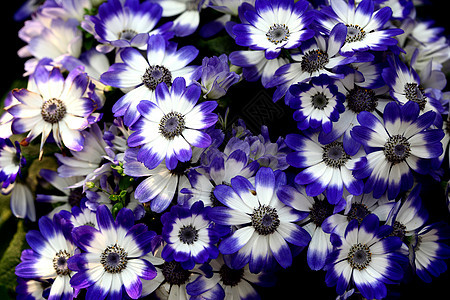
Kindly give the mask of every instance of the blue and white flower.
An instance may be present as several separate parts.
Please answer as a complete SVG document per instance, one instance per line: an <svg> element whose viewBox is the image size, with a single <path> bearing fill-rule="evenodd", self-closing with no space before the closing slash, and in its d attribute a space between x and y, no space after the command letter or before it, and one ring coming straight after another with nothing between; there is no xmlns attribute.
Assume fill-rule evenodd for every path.
<svg viewBox="0 0 450 300"><path fill-rule="evenodd" d="M327 272L325 278L326 286L332 286L336 285L336 290L339 295L342 295L350 285L354 284L363 297L370 299L380 299L386 297L387 291L386 284L390 284L398 282L403 278L403 270L399 262L406 259L401 257L398 252L402 244L400 238L392 236L388 236L392 230L389 226L380 226L378 217L372 214L363 219L360 226L357 220L352 220L348 225L343 235L333 235L331 241L334 247L333 250L327 258Z"/></svg>
<svg viewBox="0 0 450 300"><path fill-rule="evenodd" d="M13 95L20 103L8 108L8 112L14 117L12 124L12 129L14 133L29 133L22 143L28 143L35 139L37 136L41 135L40 153L39 156L41 158L43 154L43 147L50 133L53 132L53 138L60 148L63 144L72 151L79 151L83 149L84 141L84 137L81 132L88 126L91 120L89 118L96 108L95 102L91 99L84 96L89 83L89 79L86 74L78 69L71 71L65 80L59 68L53 68L50 72L43 66L38 67L33 75L39 93L33 92L26 89L17 90L13 91Z"/></svg>
<svg viewBox="0 0 450 300"><path fill-rule="evenodd" d="M118 212L115 222L109 209L105 206L100 206L97 210L97 216L98 230L88 225L73 228L72 233L75 242L85 252L74 255L69 259L68 264L71 269L78 271L70 280L70 284L75 288L87 288L86 299L104 299L108 296L119 298L126 294L134 300L141 296L142 288L141 279L150 280L156 276L156 268L142 257L151 250L151 243L156 233L147 230L147 226L143 224L134 224L134 217L131 210L124 208Z"/></svg>
<svg viewBox="0 0 450 300"><path fill-rule="evenodd" d="M206 133L200 130L213 126L217 122L218 116L212 112L217 106L217 102L213 101L206 101L196 105L201 93L201 89L196 85L191 85L186 88L186 81L182 78L176 78L173 83L170 92L166 83L162 83L156 87L156 103L149 101L141 101L137 108L142 117L130 127L134 131L128 139L128 145L131 147L141 146L137 158L140 161L149 169L155 169L164 159L169 170L176 168L178 162L188 162L192 157L192 151L191 146L202 148L208 147L211 143L211 137Z"/></svg>
<svg viewBox="0 0 450 300"><path fill-rule="evenodd" d="M305 169L296 174L295 181L298 184L306 185L306 194L312 197L319 195L326 190L326 195L328 200L332 205L340 202L343 196L344 188L353 195L360 195L363 191L363 181L354 177L352 174L353 165L351 159L353 158L345 152L342 142L338 140L326 145L322 145L318 140L318 133L305 136L294 134L288 134L286 137L286 144L295 151L287 155L287 162L292 166ZM358 157L364 153L361 153L354 156Z"/></svg>
<svg viewBox="0 0 450 300"><path fill-rule="evenodd" d="M409 245L410 253L410 264L417 275L425 282L429 283L433 280L430 275L437 277L448 269L445 260L450 259L450 248L446 242L450 237L448 223L440 222L428 225L419 230L411 236L411 240Z"/></svg>
<svg viewBox="0 0 450 300"><path fill-rule="evenodd" d="M314 36L314 31L307 28L312 21L313 14L308 11L309 2L302 0L295 2L292 0L275 1L271 0L255 0L255 7L247 6L248 8L240 11L240 18L249 23L237 24L233 26L233 32L235 36L236 43L241 46L247 46L254 50L265 50L265 55L267 59L273 59L279 56L281 49L291 49L296 48L300 45L302 41L307 40Z"/></svg>
<svg viewBox="0 0 450 300"><path fill-rule="evenodd" d="M135 47L144 50L150 35L159 33L163 33L171 27L170 23L158 29L154 30L162 15L162 8L157 4L148 1L141 3L137 0L109 0L102 4L98 9L98 14L94 16L88 16L86 20L82 24L83 28L95 36L101 44L96 47L99 52L111 52L114 48Z"/></svg>
<svg viewBox="0 0 450 300"><path fill-rule="evenodd" d="M21 155L21 151L19 142L15 141L13 145L10 139L0 139L0 183L2 183L1 188L7 188L11 184L15 182L18 175L20 176L21 167L25 166L26 162L25 158Z"/></svg>
<svg viewBox="0 0 450 300"><path fill-rule="evenodd" d="M333 123L339 120L339 114L344 112L345 108L343 103L345 99L345 95L338 91L338 88L327 75L320 75L319 77L311 79L310 83L301 83L292 85L289 89L289 94L293 97L286 97L286 102L288 102L290 107L294 109L293 119L297 122L297 126L300 130L304 130L308 128L316 129L321 128L324 133L329 133L332 129Z"/></svg>
<svg viewBox="0 0 450 300"><path fill-rule="evenodd" d="M74 290L70 283L71 278L75 274L74 270L68 267L68 259L74 255L76 247L72 241L70 234L71 227L63 219L58 216L54 216L53 220L43 215L39 220L39 231L35 230L30 230L26 235L26 239L31 249L23 250L21 258L22 262L17 265L15 272L17 276L25 278L44 279L42 280L54 279L50 291L49 298L54 299L72 299L75 295Z"/></svg>
<svg viewBox="0 0 450 300"><path fill-rule="evenodd" d="M200 200L189 208L185 208L180 206L173 206L170 211L161 216L161 223L163 224L162 235L166 243L162 251L161 255L164 260L169 261L173 260L179 262L184 269L192 269L197 264L202 264L207 262L208 260L218 258L219 251L215 244L219 241L219 235L215 230L212 221L208 218L207 211Z"/></svg>
<svg viewBox="0 0 450 300"><path fill-rule="evenodd" d="M324 74L332 78L343 78L345 75L340 73L338 66L342 66L356 61L359 56L346 57L342 56L339 51L344 43L345 39L346 27L342 24L337 24L331 31L328 37L323 36L319 34L313 38L303 43L300 47L301 52L295 52L290 55L295 62L281 66L275 73L274 78L264 87L277 87L272 100L277 101L287 93L290 86L296 83L307 82L312 78Z"/></svg>
<svg viewBox="0 0 450 300"><path fill-rule="evenodd" d="M442 129L429 129L435 119L435 112L429 111L419 116L420 110L419 105L411 100L402 106L393 101L384 108L383 121L381 121L372 114L365 111L359 113L358 118L360 125L353 128L351 132L352 137L365 147L367 154L356 160L353 169L353 175L359 179L368 177L364 187L364 193L373 192L373 196L378 199L387 191L389 199L394 199L398 194L411 188L414 180L412 170L420 174L427 174L430 170L430 159L439 157L443 151L441 141L444 135Z"/></svg>
<svg viewBox="0 0 450 300"><path fill-rule="evenodd" d="M198 51L194 46L185 46L177 50L177 44L171 42L167 42L163 36L159 35L151 35L148 40L146 54L146 58L137 50L133 48L126 48L120 52L120 56L123 62L113 64L108 71L102 74L101 81L105 84L115 87L126 89L127 93L118 100L113 106L112 111L115 117L124 116L124 121L125 125L130 126L137 121L140 116L137 107L141 100L145 100L156 101L155 92L156 88L160 83L164 82L167 86L171 86L176 77L183 77L189 86L196 78L192 78L198 66L186 66L196 58Z"/></svg>
<svg viewBox="0 0 450 300"><path fill-rule="evenodd" d="M343 55L350 56L359 51L382 51L387 50L389 46L393 46L397 44L397 40L392 37L402 34L403 30L396 28L387 28L386 24L390 19L392 15L392 9L389 7L384 7L374 12L374 0L366 0L360 1L358 5L354 1L332 0L330 6L326 6L317 14L318 18L319 30L325 34L329 34L335 25L341 23L347 27L347 31L345 39L345 43L340 50Z"/></svg>
<svg viewBox="0 0 450 300"><path fill-rule="evenodd" d="M89 209L86 205L86 200L87 199L83 198L78 206L73 206L70 212L67 210L60 210L59 215L66 219L70 223L72 224L74 228L77 227L86 225L91 226L97 229L99 228L97 223L96 212Z"/></svg>
<svg viewBox="0 0 450 300"><path fill-rule="evenodd" d="M262 167L256 174L254 184L242 176L237 176L231 179L231 185L220 185L215 188L214 195L225 206L217 206L212 208L209 213L209 217L217 224L238 226L237 230L220 242L219 249L222 254L235 254L232 263L233 268L239 269L249 263L250 271L255 274L272 265L273 257L284 269L292 264L292 254L287 242L299 246L306 246L310 240L310 234L294 223L301 219L301 215L281 202L278 198L276 193L279 186L285 184L286 180L284 173L279 171L274 173L270 168Z"/></svg>

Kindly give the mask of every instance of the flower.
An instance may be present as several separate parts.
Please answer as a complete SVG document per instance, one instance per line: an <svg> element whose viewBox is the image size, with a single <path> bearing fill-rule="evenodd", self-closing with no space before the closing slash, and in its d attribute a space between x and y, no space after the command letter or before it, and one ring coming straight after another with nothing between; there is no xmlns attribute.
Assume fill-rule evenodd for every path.
<svg viewBox="0 0 450 300"><path fill-rule="evenodd" d="M218 118L212 111L216 108L217 104L215 101L207 101L196 105L201 93L200 87L193 85L186 88L186 81L182 78L176 78L173 83L170 92L167 85L164 82L156 87L156 103L148 101L141 101L137 108L142 117L130 128L134 131L128 139L128 146L133 147L142 146L139 151L137 159L142 162L147 168L152 169L156 167L165 159L167 168L171 170L175 168L178 162L186 162L190 160L192 156L191 145L200 148L205 148L211 144L211 139L209 135L201 131L215 124Z"/></svg>
<svg viewBox="0 0 450 300"><path fill-rule="evenodd" d="M149 100L155 103L155 92L156 88L160 83L164 82L167 86L171 86L176 77L183 77L187 85L192 84L193 76L197 66L187 66L198 55L198 50L192 46L184 46L177 51L177 44L165 40L163 36L159 35L153 35L148 38L146 54L146 58L143 57L139 51L133 48L129 47L120 52L120 56L123 62L113 64L106 72L101 75L101 81L105 84L121 88L127 89L128 92L115 103L112 109L115 117L124 116L124 121L125 125L130 126L135 123L140 116L137 110L137 105L143 100Z"/></svg>
<svg viewBox="0 0 450 300"><path fill-rule="evenodd" d="M86 20L82 24L83 28L94 35L101 44L96 47L99 52L111 52L114 48L135 47L144 50L150 34L163 33L169 29L172 24L167 24L159 29L152 31L161 18L162 12L161 6L148 1L141 3L136 0L126 0L122 1L116 0L111 0L102 4L98 9L98 14L94 16L88 16Z"/></svg>
<svg viewBox="0 0 450 300"><path fill-rule="evenodd" d="M353 176L351 171L353 167L352 161L352 157L345 152L342 141L335 141L329 144L325 145L320 144L318 140L318 133L305 136L294 134L288 134L286 137L286 144L295 151L287 155L286 160L292 166L305 169L296 175L295 182L298 184L306 185L306 195L313 197L318 195L326 190L327 199L332 204L336 204L342 199L344 188L353 195L360 195L363 191L364 184L362 180ZM362 152L354 157L359 157Z"/></svg>
<svg viewBox="0 0 450 300"><path fill-rule="evenodd" d="M234 25L232 30L235 35L236 43L241 46L247 46L254 50L265 50L265 55L267 59L272 59L277 58L283 48L290 49L298 47L302 41L309 39L314 36L314 31L307 28L312 21L312 14L307 13L309 2L302 0L295 2L292 0L275 1L271 0L256 0L255 5L240 12L240 17L249 23L238 24Z"/></svg>
<svg viewBox="0 0 450 300"><path fill-rule="evenodd" d="M26 235L26 240L32 249L27 249L22 252L21 261L16 267L15 272L17 276L25 278L44 279L42 280L54 279L50 289L49 297L55 299L70 299L75 296L74 291L69 282L75 273L72 268L68 268L68 259L74 255L76 248L72 241L70 234L70 227L64 220L58 216L54 216L53 219L44 216L39 219L39 231L35 230L30 230Z"/></svg>
<svg viewBox="0 0 450 300"><path fill-rule="evenodd" d="M131 210L124 208L119 211L115 222L109 209L104 205L97 208L97 221L99 229L84 225L73 229L72 234L75 242L85 252L74 255L68 261L69 268L79 271L70 279L70 284L76 288L87 288L86 299L103 299L107 296L122 298L123 288L127 295L134 299L140 297L142 290L142 284L141 279L150 280L156 276L156 268L142 257L151 250L150 244L155 235L153 231L148 231L146 226L142 224L134 224L134 217Z"/></svg>
<svg viewBox="0 0 450 300"><path fill-rule="evenodd" d="M345 43L340 50L343 55L347 56L351 56L357 51L365 51L369 50L376 51L383 51L388 49L388 46L392 46L397 44L397 40L392 37L402 34L403 30L396 28L386 28L385 24L390 20L393 10L389 7L384 7L374 12L374 5L373 0L363 0L356 5L354 1L347 2L343 0L332 0L330 6L324 7L317 15L317 21L319 24L319 30L326 34L330 32L336 24L343 23L347 28Z"/></svg>
<svg viewBox="0 0 450 300"><path fill-rule="evenodd" d="M174 260L181 263L181 266L185 269L191 269L197 264L206 263L209 259L213 259L217 258L219 251L215 245L219 240L219 234L215 231L213 223L208 219L207 211L201 201L198 201L189 208L185 208L178 206L173 206L170 211L161 216L161 223L163 224L162 235L166 243L161 254L162 258L168 261Z"/></svg>
<svg viewBox="0 0 450 300"><path fill-rule="evenodd" d="M333 235L331 241L334 247L333 250L327 258L326 274L325 279L327 286L332 286L336 285L336 292L341 296L346 290L350 284L354 284L363 297L370 299L375 299L385 298L387 291L385 283L393 284L400 281L403 276L403 270L400 265L402 258L397 251L401 247L402 243L399 237L388 236L392 229L387 226L380 226L378 217L370 213L362 222L360 226L357 220L352 220L348 225L345 231L344 235Z"/></svg>
<svg viewBox="0 0 450 300"><path fill-rule="evenodd" d="M79 206L73 206L70 212L67 210L60 210L59 215L66 219L70 223L72 224L74 228L77 227L86 225L91 226L98 229L97 219L95 211L90 210L86 205L86 198L82 198Z"/></svg>
<svg viewBox="0 0 450 300"><path fill-rule="evenodd" d="M444 135L442 129L429 129L435 118L435 112L429 111L419 116L420 109L417 103L410 101L401 106L394 102L387 104L384 110L383 123L369 112L364 111L359 113L358 118L360 125L353 128L351 132L352 137L362 144L366 149L367 155L355 160L353 175L359 179L369 177L364 186L364 193L372 191L375 198L379 198L387 191L389 199L394 199L399 193L412 187L413 181L413 175L411 169L420 174L425 174L430 171L429 159L440 157L442 150L441 140Z"/></svg>
<svg viewBox="0 0 450 300"><path fill-rule="evenodd" d="M86 74L78 69L71 71L65 80L59 68L54 68L49 72L44 66L40 66L36 70L33 76L39 93L32 92L26 89L22 89L13 91L13 95L20 103L16 105L9 107L8 111L14 118L12 125L12 129L14 133L29 133L22 143L27 144L41 134L40 159L43 154L43 147L50 133L53 132L53 138L59 147L62 147L62 143L71 150L76 151L83 150L84 138L81 132L90 124L88 118L96 108L96 104L92 99L83 97L89 83L89 79Z"/></svg>
<svg viewBox="0 0 450 300"><path fill-rule="evenodd" d="M0 138L0 181L3 189L7 187L15 182L18 174L20 177L20 171L22 167L26 164L25 158L21 155L21 151L19 142L15 141L13 145L10 139L4 139Z"/></svg>
<svg viewBox="0 0 450 300"><path fill-rule="evenodd" d="M310 84L304 83L296 84L292 85L289 89L290 94L294 97L289 100L289 106L294 109L296 109L293 116L294 120L297 121L297 126L300 130L304 130L310 127L315 129L321 126L323 133L329 133L332 129L332 122L336 122L339 118L339 114L344 112L345 108L343 102L345 99L343 94L339 92L337 86L333 84L329 77L325 75L320 75L319 77L311 79Z"/></svg>
<svg viewBox="0 0 450 300"><path fill-rule="evenodd" d="M271 265L274 258L284 269L292 264L292 254L287 242L300 246L306 246L310 240L309 234L303 229L294 223L300 219L300 215L280 201L277 196L277 187L285 183L285 175L279 171L275 173L270 168L262 167L257 171L254 185L247 179L241 176L237 176L231 179L231 186L225 185L217 185L214 191L215 198L225 206L217 206L212 208L209 213L209 217L216 223L222 225L234 225L239 226L237 230L220 242L219 249L222 254L235 254L232 264L232 268L239 269L249 263L251 273L257 273Z"/></svg>

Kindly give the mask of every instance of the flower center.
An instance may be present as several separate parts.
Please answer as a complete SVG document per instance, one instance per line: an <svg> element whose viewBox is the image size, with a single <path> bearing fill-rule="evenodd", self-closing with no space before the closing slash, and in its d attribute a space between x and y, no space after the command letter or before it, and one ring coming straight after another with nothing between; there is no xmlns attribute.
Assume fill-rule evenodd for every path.
<svg viewBox="0 0 450 300"><path fill-rule="evenodd" d="M164 262L163 266L162 267L162 273L166 281L171 285L179 285L179 286L187 282L188 281L191 274L191 272L182 268L180 263L175 261L172 261L168 262Z"/></svg>
<svg viewBox="0 0 450 300"><path fill-rule="evenodd" d="M275 24L271 26L270 26L269 30L266 34L267 39L271 42L276 45L282 42L287 41L290 35L289 28L284 24Z"/></svg>
<svg viewBox="0 0 450 300"><path fill-rule="evenodd" d="M366 268L369 264L371 261L371 254L370 249L367 245L359 243L357 243L350 248L347 258L349 263L351 267L355 269L362 270Z"/></svg>
<svg viewBox="0 0 450 300"><path fill-rule="evenodd" d="M71 206L71 207L78 206L79 206L80 203L82 198L84 197L83 189L82 187L78 187L80 188L71 189L68 197L68 201Z"/></svg>
<svg viewBox="0 0 450 300"><path fill-rule="evenodd" d="M191 225L187 225L189 226L184 226L181 228L180 228L178 236L183 243L186 244L192 244L197 241L199 236L198 234L198 230Z"/></svg>
<svg viewBox="0 0 450 300"><path fill-rule="evenodd" d="M70 254L65 250L60 250L55 256L53 259L53 266L58 276L59 275L64 276L69 274L70 272L67 265L67 261L70 257Z"/></svg>
<svg viewBox="0 0 450 300"><path fill-rule="evenodd" d="M106 271L110 273L119 273L126 268L128 260L127 256L128 254L124 249L116 244L107 247L100 256L100 261Z"/></svg>
<svg viewBox="0 0 450 300"><path fill-rule="evenodd" d="M181 134L182 132L185 128L185 121L184 116L177 112L171 112L165 115L164 115L159 124L159 133L165 137L167 139L171 140L175 137Z"/></svg>
<svg viewBox="0 0 450 300"><path fill-rule="evenodd" d="M361 203L353 203L347 216L347 220L350 221L354 219L355 219L358 221L359 225L365 217L371 213L366 205Z"/></svg>
<svg viewBox="0 0 450 300"><path fill-rule="evenodd" d="M347 28L347 32L346 41L344 42L349 43L363 40L365 38L366 34L364 30L358 25L348 24L346 24Z"/></svg>
<svg viewBox="0 0 450 300"><path fill-rule="evenodd" d="M142 77L142 81L147 88L151 90L155 90L158 84L164 82L167 86L171 86L172 80L172 75L171 73L166 67L158 65L154 65L147 68L143 76Z"/></svg>
<svg viewBox="0 0 450 300"><path fill-rule="evenodd" d="M311 73L318 71L324 68L327 63L329 62L329 58L327 53L322 51L318 49L314 50L311 50L305 53L305 54L302 59L301 64L302 71L306 72Z"/></svg>
<svg viewBox="0 0 450 300"><path fill-rule="evenodd" d="M255 229L260 235L265 235L272 234L277 228L281 224L276 209L269 206L263 205L254 209L251 217L252 225Z"/></svg>
<svg viewBox="0 0 450 300"><path fill-rule="evenodd" d="M66 107L64 103L60 100L55 98L53 98L44 102L41 108L41 113L43 120L49 123L53 124L58 122L62 120L64 117L66 113Z"/></svg>
<svg viewBox="0 0 450 300"><path fill-rule="evenodd" d="M118 34L118 39L126 40L129 41L135 37L138 33L135 31L131 29L125 29Z"/></svg>
<svg viewBox="0 0 450 300"><path fill-rule="evenodd" d="M323 151L322 158L325 164L329 167L335 168L339 168L345 165L345 164L351 157L345 151L343 147L343 143L338 141L331 142L333 143L328 144L323 147Z"/></svg>
<svg viewBox="0 0 450 300"><path fill-rule="evenodd" d="M403 224L397 221L394 221L394 224L392 225L393 229L392 234L391 232L390 236L394 236L398 237L403 241L405 237L406 233L406 226Z"/></svg>
<svg viewBox="0 0 450 300"><path fill-rule="evenodd" d="M422 110L424 109L427 102L427 98L424 94L424 89L416 83L406 83L404 87L404 89L405 97L409 100L417 103L418 104L420 109Z"/></svg>
<svg viewBox="0 0 450 300"><path fill-rule="evenodd" d="M233 269L229 268L225 263L220 269L219 272L220 278L224 285L233 286L234 286L238 285L242 278L244 272L244 268L238 269Z"/></svg>
<svg viewBox="0 0 450 300"><path fill-rule="evenodd" d="M373 112L378 105L378 101L373 90L361 88L361 87L356 86L351 90L350 90L346 96L347 104L348 108L352 111L356 113L363 111Z"/></svg>
<svg viewBox="0 0 450 300"><path fill-rule="evenodd" d="M323 92L319 92L317 93L311 97L311 101L314 108L317 109L323 110L326 106L328 104L328 100L326 96L325 96Z"/></svg>
<svg viewBox="0 0 450 300"><path fill-rule="evenodd" d="M330 204L327 200L316 200L313 204L313 205L310 211L310 217L313 223L318 226L321 226L324 220L333 214L334 208L334 206Z"/></svg>
<svg viewBox="0 0 450 300"><path fill-rule="evenodd" d="M396 135L391 137L390 137L383 147L384 154L388 161L394 164L400 163L406 160L406 159L410 154L410 145L406 138L401 135Z"/></svg>

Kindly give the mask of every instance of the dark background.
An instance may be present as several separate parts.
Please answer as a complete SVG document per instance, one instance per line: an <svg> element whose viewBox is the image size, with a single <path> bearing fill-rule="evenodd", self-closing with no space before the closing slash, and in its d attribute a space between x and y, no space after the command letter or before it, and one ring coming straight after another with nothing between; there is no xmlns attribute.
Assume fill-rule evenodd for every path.
<svg viewBox="0 0 450 300"><path fill-rule="evenodd" d="M258 288L262 299L296 299L303 298L326 299L335 299L335 287L327 288L324 282L325 271L314 272L306 266L306 252L304 251L295 258L291 267L277 274L278 281L274 288ZM25 61L17 56L17 50L25 45L17 36L18 30L23 26L23 22L16 22L12 19L14 13L24 1L8 1L7 6L2 7L0 46L3 58L0 65L0 95L2 99L11 88L12 83L24 73L23 65ZM433 298L437 295L448 295L449 271L437 278L430 284L426 284L416 277L407 285L403 284L393 289L397 295L393 295L392 299L414 299ZM430 183L430 185L425 187L422 196L429 209L431 221L444 220L449 221L449 214L443 199L443 192L439 185ZM447 7L448 3L441 1L430 1L429 5L419 9L419 16L436 20L436 26L445 27L447 36L449 33ZM281 103L277 103L275 118L269 128L270 132L276 135L286 135L286 126L279 126L281 120L286 121L288 112ZM244 88L233 94L240 95L244 99L254 98ZM258 84L253 87L258 88Z"/></svg>

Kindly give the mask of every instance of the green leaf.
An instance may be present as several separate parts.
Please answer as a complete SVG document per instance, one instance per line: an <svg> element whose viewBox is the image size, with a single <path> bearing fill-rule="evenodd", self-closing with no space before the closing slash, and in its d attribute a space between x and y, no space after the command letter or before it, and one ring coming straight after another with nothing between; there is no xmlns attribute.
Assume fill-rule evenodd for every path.
<svg viewBox="0 0 450 300"><path fill-rule="evenodd" d="M15 272L15 267L20 263L20 259L21 253L27 246L25 238L26 233L25 230L24 225L22 220L18 220L16 231L12 239L10 240L9 245L5 251L0 261L0 284L10 290L14 290L17 284Z"/></svg>

